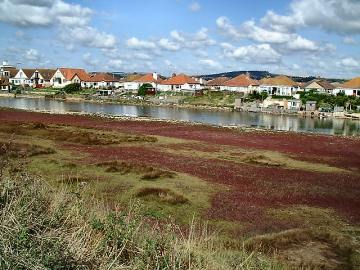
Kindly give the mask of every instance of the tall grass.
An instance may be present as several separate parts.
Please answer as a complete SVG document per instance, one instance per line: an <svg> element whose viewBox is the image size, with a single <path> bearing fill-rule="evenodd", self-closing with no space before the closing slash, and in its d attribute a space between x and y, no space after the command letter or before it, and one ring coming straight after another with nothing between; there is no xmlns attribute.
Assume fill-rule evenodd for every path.
<svg viewBox="0 0 360 270"><path fill-rule="evenodd" d="M1 160L0 179L0 269L275 269L274 265L253 254L248 254L242 250L236 251L228 251L217 241L215 236L209 233L206 226L200 226L193 222L188 229L182 230L177 225L170 222L166 224L147 219L140 214L141 204L134 203L124 211L119 207L112 209L107 208L103 203L84 197L80 186L78 192L71 192L65 188L60 189L51 187L39 176L29 175L23 167L22 161L8 157L10 145L3 146L0 156Z"/></svg>

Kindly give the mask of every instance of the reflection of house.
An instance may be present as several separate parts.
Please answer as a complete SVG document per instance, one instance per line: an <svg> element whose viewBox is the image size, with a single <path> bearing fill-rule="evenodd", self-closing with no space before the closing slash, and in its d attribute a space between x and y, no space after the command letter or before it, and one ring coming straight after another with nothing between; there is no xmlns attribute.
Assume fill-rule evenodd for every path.
<svg viewBox="0 0 360 270"><path fill-rule="evenodd" d="M298 91L300 90L300 85L288 77L286 76L277 76L273 78L265 78L260 81L260 91L265 92L266 92L270 95L288 96L292 96L293 95Z"/></svg>
<svg viewBox="0 0 360 270"><path fill-rule="evenodd" d="M360 97L360 77L358 77L343 83L345 84L340 85L334 90L334 94L336 94L341 92L348 96L355 96Z"/></svg>
<svg viewBox="0 0 360 270"><path fill-rule="evenodd" d="M330 93L330 95L335 88L335 86L328 82L329 81L316 79L305 84L303 87L305 90L306 91L314 90L320 93Z"/></svg>
<svg viewBox="0 0 360 270"><path fill-rule="evenodd" d="M174 75L170 78L161 82L158 86L158 90L161 91L174 91L178 92L182 91L187 92L193 92L197 91L202 90L201 81L183 74L178 74L180 75Z"/></svg>
<svg viewBox="0 0 360 270"><path fill-rule="evenodd" d="M9 80L15 85L31 85L31 78L35 71L35 69L20 69L14 77Z"/></svg>
<svg viewBox="0 0 360 270"><path fill-rule="evenodd" d="M9 79L7 77L1 76L0 77L0 91L3 91L10 92L10 86Z"/></svg>
<svg viewBox="0 0 360 270"><path fill-rule="evenodd" d="M89 75L88 75L84 69L66 68L58 68L53 76L51 80L53 87L57 88L61 88L69 84L74 83L79 83L86 82L91 80Z"/></svg>
<svg viewBox="0 0 360 270"><path fill-rule="evenodd" d="M224 83L230 79L231 78L225 77L220 77L216 78L207 82L206 82L205 86L210 89L213 90L220 90Z"/></svg>
<svg viewBox="0 0 360 270"><path fill-rule="evenodd" d="M56 71L55 69L36 69L30 78L30 85L34 87L48 87L52 85L52 84L51 80L54 75Z"/></svg>
<svg viewBox="0 0 360 270"><path fill-rule="evenodd" d="M246 94L252 93L258 91L259 85L258 81L251 79L249 75L242 74L238 76L223 83L223 85L219 87L222 90L226 90L230 91L239 92Z"/></svg>

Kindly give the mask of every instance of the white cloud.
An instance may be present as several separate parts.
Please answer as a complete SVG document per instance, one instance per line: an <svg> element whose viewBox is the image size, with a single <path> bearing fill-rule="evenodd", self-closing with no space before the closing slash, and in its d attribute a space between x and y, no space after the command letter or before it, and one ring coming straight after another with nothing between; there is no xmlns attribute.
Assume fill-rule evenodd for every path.
<svg viewBox="0 0 360 270"><path fill-rule="evenodd" d="M159 40L159 46L164 49L166 50L173 51L178 51L180 49L180 45L178 43L171 41L170 40L166 38L163 38Z"/></svg>
<svg viewBox="0 0 360 270"><path fill-rule="evenodd" d="M98 30L95 28L88 26L80 26L76 27L69 27L62 30L60 38L66 44L72 44L77 43L83 46L87 47L91 47L103 49L114 49L117 45L117 40L115 36Z"/></svg>
<svg viewBox="0 0 360 270"><path fill-rule="evenodd" d="M84 63L89 66L94 67L98 66L99 65L99 61L96 59L94 59L90 53L85 53L82 58Z"/></svg>
<svg viewBox="0 0 360 270"><path fill-rule="evenodd" d="M339 66L347 68L360 68L360 62L352 57L349 57L341 59L338 63Z"/></svg>
<svg viewBox="0 0 360 270"><path fill-rule="evenodd" d="M52 1L48 0L35 1L23 0L2 0L0 7L0 21L19 26L47 26L58 23L66 25L86 25L90 19L92 13L91 9L82 7L76 4L69 4L61 0L56 0Z"/></svg>
<svg viewBox="0 0 360 270"><path fill-rule="evenodd" d="M124 68L124 64L122 60L118 59L113 59L109 60L108 64L108 68L111 69L122 69Z"/></svg>
<svg viewBox="0 0 360 270"><path fill-rule="evenodd" d="M155 43L150 41L141 40L135 37L131 37L133 38L128 39L126 43L129 48L134 49L156 49L156 47L157 47Z"/></svg>
<svg viewBox="0 0 360 270"><path fill-rule="evenodd" d="M244 37L244 35L235 27L231 24L230 20L226 17L222 16L223 17L219 17L216 21L216 23L218 27L222 32L222 33L227 35L234 39L240 39Z"/></svg>
<svg viewBox="0 0 360 270"><path fill-rule="evenodd" d="M210 59L202 59L199 61L201 65L205 68L210 69L214 69L218 70L222 68L222 65L218 62L214 60Z"/></svg>
<svg viewBox="0 0 360 270"><path fill-rule="evenodd" d="M197 2L192 2L189 6L189 10L193 12L196 12L200 10L201 9L201 5Z"/></svg>
<svg viewBox="0 0 360 270"><path fill-rule="evenodd" d="M249 63L268 63L266 64L277 63L281 61L281 55L277 52L268 44L250 45L246 46L236 47L228 43L221 44L223 50L224 56L231 59L240 60Z"/></svg>
<svg viewBox="0 0 360 270"><path fill-rule="evenodd" d="M273 12L268 12L262 21L265 24L269 24L274 29L279 30L287 30L289 31L299 27L318 27L326 31L337 33L341 35L348 34L353 34L360 33L360 19L359 15L360 5L360 1L356 0L293 0L290 6L292 12L286 16L279 15Z"/></svg>
<svg viewBox="0 0 360 270"><path fill-rule="evenodd" d="M359 43L352 37L348 36L347 36L343 38L343 43L350 45L355 45Z"/></svg>
<svg viewBox="0 0 360 270"><path fill-rule="evenodd" d="M39 54L38 50L34 49L30 49L26 51L25 52L24 57L25 59L33 62L38 61L40 61L41 57L40 52Z"/></svg>
<svg viewBox="0 0 360 270"><path fill-rule="evenodd" d="M296 36L296 38L287 42L287 46L286 44L287 49L297 51L316 51L320 49L313 41L307 39L300 36Z"/></svg>

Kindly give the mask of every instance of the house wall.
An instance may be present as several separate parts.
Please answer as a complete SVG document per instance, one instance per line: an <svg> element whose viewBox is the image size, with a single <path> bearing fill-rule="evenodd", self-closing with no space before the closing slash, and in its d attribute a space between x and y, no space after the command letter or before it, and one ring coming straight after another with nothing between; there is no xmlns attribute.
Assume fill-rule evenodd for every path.
<svg viewBox="0 0 360 270"><path fill-rule="evenodd" d="M51 82L54 88L62 88L67 85L72 83L70 82L72 81L67 81L59 69L58 69L53 76L51 80Z"/></svg>
<svg viewBox="0 0 360 270"><path fill-rule="evenodd" d="M337 88L333 90L333 94L336 95L341 92L345 93L345 95L350 96L355 96L360 97L360 88L355 89L343 88Z"/></svg>
<svg viewBox="0 0 360 270"><path fill-rule="evenodd" d="M15 77L10 79L10 82L15 85L30 85L31 83L31 81L26 75L21 68L16 75L15 76Z"/></svg>
<svg viewBox="0 0 360 270"><path fill-rule="evenodd" d="M276 85L261 85L260 87L260 91L262 92L266 92L270 95L276 95L287 96L291 96L295 94L296 92L300 90L300 87L295 87Z"/></svg>

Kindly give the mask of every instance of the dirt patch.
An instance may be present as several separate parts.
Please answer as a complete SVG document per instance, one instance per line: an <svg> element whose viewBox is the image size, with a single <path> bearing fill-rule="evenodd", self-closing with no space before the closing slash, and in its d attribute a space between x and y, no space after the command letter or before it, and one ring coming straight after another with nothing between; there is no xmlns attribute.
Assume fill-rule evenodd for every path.
<svg viewBox="0 0 360 270"><path fill-rule="evenodd" d="M132 173L141 175L140 179L145 180L153 180L161 178L171 178L175 177L175 173L150 166L138 164L127 162L111 161L107 161L109 162L104 162L96 164L98 166L106 167L105 171L111 173L116 173L127 174Z"/></svg>
<svg viewBox="0 0 360 270"><path fill-rule="evenodd" d="M351 260L352 248L350 243L347 239L324 232L315 232L311 230L302 230L301 229L285 231L280 233L253 237L245 242L245 248L250 251L259 251L269 255L275 255L278 260L286 263L292 269L329 269L333 270L342 269L352 269Z"/></svg>
<svg viewBox="0 0 360 270"><path fill-rule="evenodd" d="M136 193L136 197L145 198L154 198L157 200L174 205L184 204L188 202L188 199L186 198L182 195L174 192L169 189L163 188L142 188Z"/></svg>
<svg viewBox="0 0 360 270"><path fill-rule="evenodd" d="M271 159L263 155L252 155L248 154L241 160L244 162L256 165L266 166L273 167L271 166L278 167L284 165Z"/></svg>

